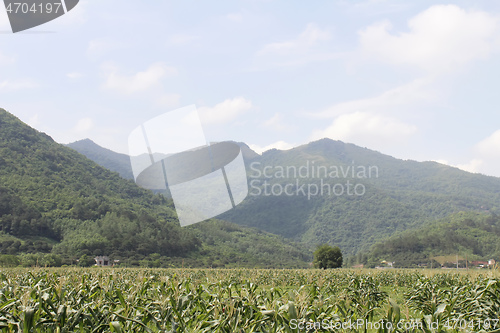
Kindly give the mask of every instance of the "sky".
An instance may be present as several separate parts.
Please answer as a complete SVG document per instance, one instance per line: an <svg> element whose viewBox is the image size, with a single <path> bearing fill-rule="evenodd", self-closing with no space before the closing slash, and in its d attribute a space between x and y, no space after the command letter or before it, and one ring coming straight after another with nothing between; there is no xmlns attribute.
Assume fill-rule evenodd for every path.
<svg viewBox="0 0 500 333"><path fill-rule="evenodd" d="M207 141L231 140L244 142L259 153L271 148L288 149L325 137L351 143L403 159L422 161L434 160L469 171L500 177L500 1L437 1L374 0L356 1L338 0L320 1L250 0L212 1L154 1L82 0L73 10L53 21L26 31L12 34L4 7L0 8L0 106L62 144L89 138L101 146L123 153L128 153L128 136L137 126L165 113L185 106L196 105Z"/></svg>

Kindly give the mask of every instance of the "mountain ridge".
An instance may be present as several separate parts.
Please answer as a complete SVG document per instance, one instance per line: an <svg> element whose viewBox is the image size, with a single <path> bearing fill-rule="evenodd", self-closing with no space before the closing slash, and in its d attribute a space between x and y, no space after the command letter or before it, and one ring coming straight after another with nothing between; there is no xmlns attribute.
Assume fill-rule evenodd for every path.
<svg viewBox="0 0 500 333"><path fill-rule="evenodd" d="M90 139L88 138L66 144L66 146L72 148L98 164L108 169L119 173L121 177L128 179L133 179L133 175L130 166L130 157L126 154L118 153L103 147L97 144Z"/></svg>
<svg viewBox="0 0 500 333"><path fill-rule="evenodd" d="M250 192L264 189L265 178L261 172L266 168L285 168L297 170L301 167L326 167L347 168L377 166L377 177L357 179L356 175L333 177L311 177L314 179L273 177L268 180L268 189L279 186L297 189L304 183L315 185L328 184L331 190L334 185L349 181L363 186L367 191L362 197L350 196L317 196L309 198L293 195L249 196L236 208L221 215L222 219L263 230L309 244L329 243L340 246L350 256L361 250L367 251L372 245L396 232L417 228L427 221L435 220L460 211L498 212L500 208L500 179L496 177L469 173L454 167L431 161L420 162L400 159L352 144L326 138L286 150L271 149L260 155L254 152L245 144L239 143L248 153L246 159Z"/></svg>
<svg viewBox="0 0 500 333"><path fill-rule="evenodd" d="M243 265L259 267L305 267L310 259L310 253L298 244L267 233L216 220L207 221L197 226L184 228L180 227L172 201L159 194L138 187L133 181L121 178L118 174L99 165L73 149L56 143L51 137L28 126L7 111L0 109L0 253L19 255L22 261L32 262L32 253L44 256L59 256L63 262L72 262L83 256L107 255L129 265L149 265L155 262L165 266L180 265L185 260L187 266L215 266L228 267L239 262ZM254 251L246 252L244 243L255 242ZM268 247L266 243L274 243L275 247Z"/></svg>

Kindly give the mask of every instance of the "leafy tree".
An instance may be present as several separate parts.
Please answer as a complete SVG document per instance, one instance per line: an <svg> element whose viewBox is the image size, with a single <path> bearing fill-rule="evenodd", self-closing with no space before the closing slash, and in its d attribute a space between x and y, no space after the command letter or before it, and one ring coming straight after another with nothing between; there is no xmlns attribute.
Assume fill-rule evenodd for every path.
<svg viewBox="0 0 500 333"><path fill-rule="evenodd" d="M41 266L54 267L60 267L62 264L62 260L60 256L56 254L48 253L50 254L46 254L41 257L40 264Z"/></svg>
<svg viewBox="0 0 500 333"><path fill-rule="evenodd" d="M40 259L38 254L22 254L18 257L20 257L20 262L21 266L26 267L30 267L39 266L39 259Z"/></svg>
<svg viewBox="0 0 500 333"><path fill-rule="evenodd" d="M18 266L20 262L18 258L14 255L0 255L0 266L3 267L13 267Z"/></svg>
<svg viewBox="0 0 500 333"><path fill-rule="evenodd" d="M333 268L338 268L342 266L343 259L341 251L337 246L333 247L327 244L319 245L317 249L314 253L314 266L318 268L324 269Z"/></svg>
<svg viewBox="0 0 500 333"><path fill-rule="evenodd" d="M93 265L94 263L95 265L95 260L91 257L85 254L81 256L78 263L80 267L88 267Z"/></svg>

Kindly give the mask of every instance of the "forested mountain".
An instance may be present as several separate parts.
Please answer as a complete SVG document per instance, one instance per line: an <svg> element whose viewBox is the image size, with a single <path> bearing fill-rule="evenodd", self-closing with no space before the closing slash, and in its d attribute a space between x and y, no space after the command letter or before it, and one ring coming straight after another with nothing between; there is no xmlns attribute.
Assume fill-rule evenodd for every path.
<svg viewBox="0 0 500 333"><path fill-rule="evenodd" d="M323 139L290 150L282 151L274 149L259 155L252 151L244 144L240 144L246 160L250 195L236 208L221 215L221 219L256 228L308 244L310 248L322 243L328 243L339 246L347 256L355 254L359 251L368 251L372 245L398 232L416 229L424 224L460 211L471 211L488 213L500 211L500 178L468 173L459 169L434 162L419 162L399 159L355 145L327 139Z"/></svg>
<svg viewBox="0 0 500 333"><path fill-rule="evenodd" d="M118 172L123 178L129 179L133 179L133 174L129 155L117 153L109 149L103 148L89 139L84 139L65 145L84 155L96 163L112 171ZM252 150L244 143L239 142L238 144L241 148L243 156L246 160L250 160L260 156Z"/></svg>
<svg viewBox="0 0 500 333"><path fill-rule="evenodd" d="M500 216L470 212L460 212L439 220L430 222L415 230L410 230L394 235L382 242L376 243L368 253L359 253L353 262L365 264L371 267L379 265L381 261L394 262L394 267L414 267L425 264L429 266L432 260L435 268L438 258L452 255L451 261L455 261L455 255L464 260L484 260L493 259L500 260Z"/></svg>
<svg viewBox="0 0 500 333"><path fill-rule="evenodd" d="M323 139L287 151L271 150L258 157L248 161L250 194L245 201L233 210L223 214L220 218L240 224L254 227L310 244L328 243L340 246L346 255L351 255L360 250L368 250L371 245L397 232L417 228L425 222L445 217L458 211L498 212L500 208L500 178L474 174L434 162L420 162L398 159L358 146L328 139ZM278 195L288 185L289 192ZM324 191L315 194L315 190L323 187ZM358 184L358 195L353 191ZM328 196L328 186L331 192Z"/></svg>
<svg viewBox="0 0 500 333"><path fill-rule="evenodd" d="M133 179L133 175L130 162L129 155L117 153L111 150L101 147L88 138L68 144L67 146L84 155L98 164L110 170L118 172L122 178Z"/></svg>
<svg viewBox="0 0 500 333"><path fill-rule="evenodd" d="M173 264L226 266L240 261L252 265L268 267L303 266L309 258L309 252L301 249L299 245L283 240L276 236L219 221L208 221L190 228L180 228L172 202L162 196L140 188L131 180L122 179L119 175L104 168L72 149L56 143L50 137L31 128L4 110L0 108L0 252L4 254L21 254L20 259L34 260L34 253L51 253L66 262L73 262L83 256L107 255L130 264ZM254 244L248 252L249 243Z"/></svg>

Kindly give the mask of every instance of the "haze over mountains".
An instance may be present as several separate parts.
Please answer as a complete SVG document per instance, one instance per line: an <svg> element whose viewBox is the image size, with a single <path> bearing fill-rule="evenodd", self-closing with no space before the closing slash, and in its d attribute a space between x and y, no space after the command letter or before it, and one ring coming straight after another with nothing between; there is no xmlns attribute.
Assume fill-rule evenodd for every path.
<svg viewBox="0 0 500 333"><path fill-rule="evenodd" d="M417 229L426 223L462 211L473 211L488 214L500 211L500 178L468 173L459 169L434 162L421 162L400 160L384 154L354 145L328 139L324 139L285 151L271 150L259 155L252 151L244 144L240 144L245 152L249 183L249 196L236 208L221 215L221 219L260 229L304 243L311 247L324 242L339 245L347 256L361 251L368 251L372 245L398 232Z"/></svg>

